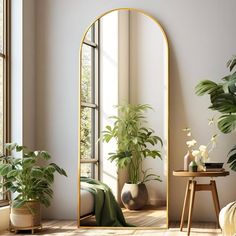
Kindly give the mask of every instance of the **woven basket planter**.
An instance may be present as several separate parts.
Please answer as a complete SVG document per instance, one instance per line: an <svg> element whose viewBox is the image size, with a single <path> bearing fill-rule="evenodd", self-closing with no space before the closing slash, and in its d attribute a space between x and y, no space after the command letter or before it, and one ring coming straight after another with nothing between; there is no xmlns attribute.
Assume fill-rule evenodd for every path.
<svg viewBox="0 0 236 236"><path fill-rule="evenodd" d="M15 230L26 229L31 229L40 228L41 226L41 206L39 202L37 201L29 201L21 207L19 208L15 208L11 207L10 219L12 228Z"/></svg>

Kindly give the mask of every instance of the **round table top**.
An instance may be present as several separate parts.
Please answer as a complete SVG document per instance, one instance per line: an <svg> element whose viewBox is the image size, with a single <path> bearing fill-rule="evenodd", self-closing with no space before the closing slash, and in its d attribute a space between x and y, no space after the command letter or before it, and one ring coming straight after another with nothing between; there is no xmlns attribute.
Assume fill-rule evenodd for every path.
<svg viewBox="0 0 236 236"><path fill-rule="evenodd" d="M203 171L193 172L181 170L175 170L177 171L173 171L173 175L175 176L182 177L216 177L225 176L229 175L229 171L224 171L226 170L220 171Z"/></svg>

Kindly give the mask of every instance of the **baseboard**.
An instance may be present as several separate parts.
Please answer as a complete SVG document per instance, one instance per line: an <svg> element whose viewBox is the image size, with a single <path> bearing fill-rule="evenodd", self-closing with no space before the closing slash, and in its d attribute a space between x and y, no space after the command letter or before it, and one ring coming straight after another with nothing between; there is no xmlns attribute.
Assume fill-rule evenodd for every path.
<svg viewBox="0 0 236 236"><path fill-rule="evenodd" d="M148 204L151 205L161 207L162 206L166 206L166 199L149 199Z"/></svg>

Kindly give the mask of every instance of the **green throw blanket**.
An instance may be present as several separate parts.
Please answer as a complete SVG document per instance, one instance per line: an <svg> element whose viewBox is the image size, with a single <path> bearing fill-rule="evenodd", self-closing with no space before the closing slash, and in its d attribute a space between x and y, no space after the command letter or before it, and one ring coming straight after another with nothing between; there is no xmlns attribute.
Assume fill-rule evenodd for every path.
<svg viewBox="0 0 236 236"><path fill-rule="evenodd" d="M81 184L81 188L86 190L90 192L94 195L95 203L95 214L96 222L98 226L106 226L121 227L125 226L127 227L134 226L127 223L126 222L120 207L119 206L114 197L110 188L105 184L99 181L90 178L84 177L80 177Z"/></svg>

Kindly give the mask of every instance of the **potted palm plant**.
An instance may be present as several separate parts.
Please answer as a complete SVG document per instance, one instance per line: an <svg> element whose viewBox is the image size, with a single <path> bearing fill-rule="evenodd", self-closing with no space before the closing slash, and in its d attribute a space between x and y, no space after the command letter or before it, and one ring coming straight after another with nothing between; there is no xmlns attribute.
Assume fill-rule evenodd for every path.
<svg viewBox="0 0 236 236"><path fill-rule="evenodd" d="M236 56L234 56L227 62L227 66L231 73L223 77L219 83L209 80L204 80L198 83L196 87L196 94L201 96L206 94L210 96L210 104L209 109L220 111L221 115L218 120L218 127L221 132L226 134L232 132L236 130L236 69ZM219 217L220 225L223 231L223 235L235 235L236 231L236 223L235 219L236 205L236 201L230 203L221 210ZM236 145L234 145L228 154L228 159L227 163L229 164L232 171L236 171Z"/></svg>
<svg viewBox="0 0 236 236"><path fill-rule="evenodd" d="M57 171L60 175L68 176L64 170L54 163L47 164L47 162L51 157L49 153L45 151L30 151L25 146L21 146L15 143L10 143L5 146L8 153L17 152L22 152L22 157L18 158L11 155L2 156L3 160L0 165L0 176L3 176L4 180L1 186L7 191L12 193L13 199L11 202L11 211L10 218L13 229L30 229L32 230L41 226L41 204L47 207L50 206L50 201L53 196L52 184L54 180L54 175Z"/></svg>
<svg viewBox="0 0 236 236"><path fill-rule="evenodd" d="M121 195L121 199L125 207L129 209L141 209L146 203L148 199L148 194L145 182L152 180L161 181L160 176L150 173L150 169L143 170L142 166L143 160L149 157L154 159L157 158L161 158L161 151L156 148L157 144L163 145L162 140L159 136L154 135L154 131L150 128L147 127L147 122L144 114L148 109L152 109L150 105L146 104L140 104L136 105L126 104L125 105L117 106L119 115L110 117L114 122L113 126L107 126L103 132L103 141L108 143L111 139L115 139L117 146L117 150L113 153L109 153L109 159L116 162L117 166L120 168L127 168L128 172L129 180L123 187Z"/></svg>

